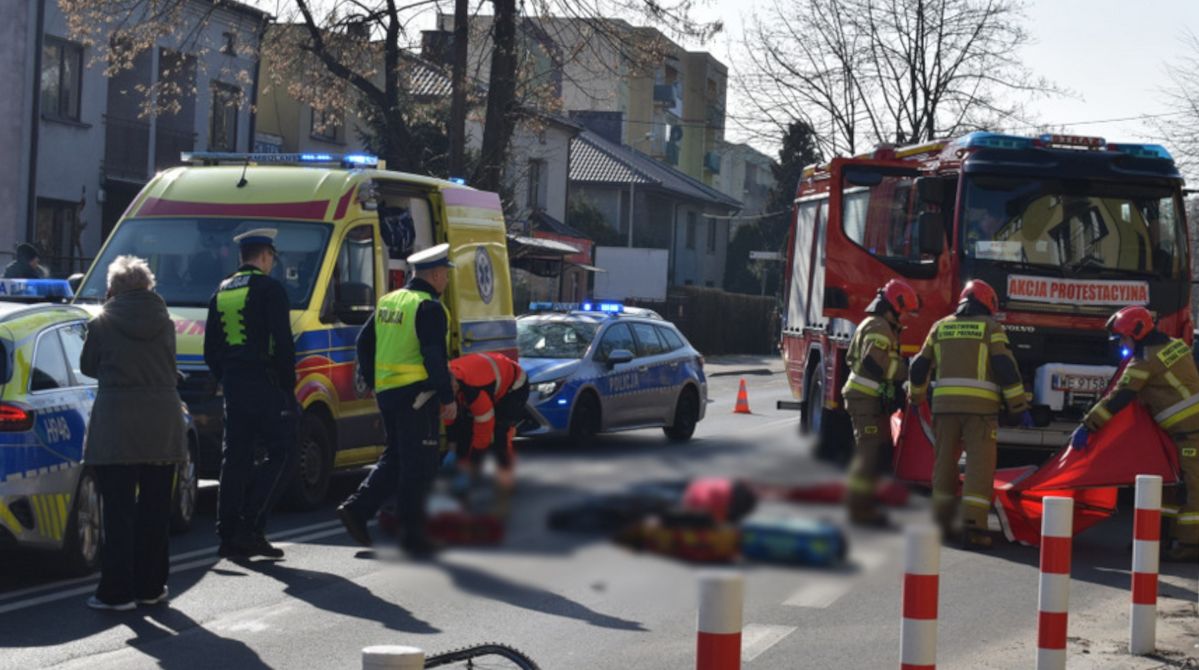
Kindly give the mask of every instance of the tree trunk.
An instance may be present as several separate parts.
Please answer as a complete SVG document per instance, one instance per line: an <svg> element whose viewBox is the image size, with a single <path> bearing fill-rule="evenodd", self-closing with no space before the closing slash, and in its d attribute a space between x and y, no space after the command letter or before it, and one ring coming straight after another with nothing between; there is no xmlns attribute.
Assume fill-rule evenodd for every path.
<svg viewBox="0 0 1199 670"><path fill-rule="evenodd" d="M465 177L465 127L466 105L466 75L468 55L468 0L455 0L452 73L452 92L449 129L450 144L449 167L449 177Z"/></svg>
<svg viewBox="0 0 1199 670"><path fill-rule="evenodd" d="M514 126L517 119L515 98L517 63L515 47L517 10L515 0L492 0L494 11L493 36L493 49L488 86L488 98L480 164L474 183L477 188L499 192L501 185L502 175Z"/></svg>

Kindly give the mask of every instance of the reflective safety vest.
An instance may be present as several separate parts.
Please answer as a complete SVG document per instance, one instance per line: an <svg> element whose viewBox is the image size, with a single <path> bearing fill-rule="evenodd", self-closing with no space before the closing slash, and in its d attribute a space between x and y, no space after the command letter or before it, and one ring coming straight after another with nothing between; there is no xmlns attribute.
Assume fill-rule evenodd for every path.
<svg viewBox="0 0 1199 670"><path fill-rule="evenodd" d="M244 312L249 292L251 278L255 276L266 276L259 269L239 271L223 281L218 290L216 298L216 306L220 316L227 346L243 346L246 342L246 333Z"/></svg>
<svg viewBox="0 0 1199 670"><path fill-rule="evenodd" d="M375 370L375 387L377 392L408 386L428 379L428 374L420 348L420 343L416 330L416 313L422 302L429 301L439 302L429 293L408 289L398 289L380 299L375 315L376 343ZM449 333L447 327L446 338L447 352L449 347ZM449 320L448 309L441 305L446 310L447 324Z"/></svg>
<svg viewBox="0 0 1199 670"><path fill-rule="evenodd" d="M495 405L510 392L519 390L527 384L527 375L520 365L503 354L494 352L466 354L448 363L451 373L459 382L459 401L467 410L473 420L472 437L472 449L484 449L491 444L496 422ZM507 420L511 417L501 417Z"/></svg>
<svg viewBox="0 0 1199 670"><path fill-rule="evenodd" d="M846 400L878 398L882 393L882 384L901 382L907 377L907 364L900 354L898 336L895 327L882 316L869 315L856 329L847 352L846 358L850 374L841 392Z"/></svg>
<svg viewBox="0 0 1199 670"><path fill-rule="evenodd" d="M1118 409L1112 405L1124 406L1128 401L1120 402L1116 397L1121 394L1135 393L1137 398L1146 405L1158 424L1169 433L1184 434L1199 433L1199 374L1190 347L1181 339L1171 339L1165 343L1145 347L1142 353L1127 364L1122 375L1110 392L1088 412L1083 421L1090 427L1096 430L1106 423ZM1199 438L1197 434L1191 438Z"/></svg>
<svg viewBox="0 0 1199 670"><path fill-rule="evenodd" d="M1005 404L1011 412L1027 410L1024 388L1003 327L991 317L982 315L966 316L952 315L934 323L918 356L930 360L935 371L935 383L932 394L932 412L937 413L996 414ZM1014 379L999 381L992 367L993 356L1003 356L1011 360ZM913 384L910 397L913 403L922 402L926 395L928 379L924 379L920 385Z"/></svg>

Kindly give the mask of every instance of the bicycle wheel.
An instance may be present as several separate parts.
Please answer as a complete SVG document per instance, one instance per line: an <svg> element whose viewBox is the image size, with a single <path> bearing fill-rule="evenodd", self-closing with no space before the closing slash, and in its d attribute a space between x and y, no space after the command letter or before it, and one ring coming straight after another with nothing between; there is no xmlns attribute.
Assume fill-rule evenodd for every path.
<svg viewBox="0 0 1199 670"><path fill-rule="evenodd" d="M520 651L507 645L495 643L489 643L457 649L427 657L425 661L425 668L445 667L450 668L465 668L481 670L540 670L538 664Z"/></svg>

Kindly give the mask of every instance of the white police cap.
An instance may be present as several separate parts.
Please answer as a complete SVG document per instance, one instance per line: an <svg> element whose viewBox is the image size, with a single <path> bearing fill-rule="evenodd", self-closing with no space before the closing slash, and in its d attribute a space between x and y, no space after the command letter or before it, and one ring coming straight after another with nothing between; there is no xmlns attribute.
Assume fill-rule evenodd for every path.
<svg viewBox="0 0 1199 670"><path fill-rule="evenodd" d="M454 264L448 259L449 248L449 244L443 243L420 251L408 256L407 261L415 270L426 270L441 266L454 267Z"/></svg>
<svg viewBox="0 0 1199 670"><path fill-rule="evenodd" d="M274 241L278 232L276 228L260 228L247 231L235 236L233 239L242 246L253 245L263 245L274 246Z"/></svg>

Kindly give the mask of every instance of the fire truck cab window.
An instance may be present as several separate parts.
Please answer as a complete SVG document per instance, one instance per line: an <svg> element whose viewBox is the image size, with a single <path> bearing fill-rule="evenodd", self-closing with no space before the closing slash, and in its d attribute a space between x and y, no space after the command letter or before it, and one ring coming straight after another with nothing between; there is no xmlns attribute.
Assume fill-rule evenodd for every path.
<svg viewBox="0 0 1199 670"><path fill-rule="evenodd" d="M849 239L883 261L902 271L906 268L935 264L935 257L921 253L918 221L919 209L913 177L875 174L871 186L854 186L868 182L859 176L846 180L847 186L843 193L842 218L844 231Z"/></svg>

